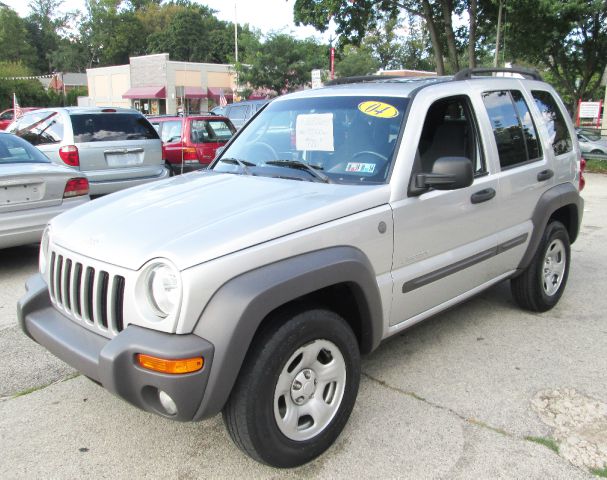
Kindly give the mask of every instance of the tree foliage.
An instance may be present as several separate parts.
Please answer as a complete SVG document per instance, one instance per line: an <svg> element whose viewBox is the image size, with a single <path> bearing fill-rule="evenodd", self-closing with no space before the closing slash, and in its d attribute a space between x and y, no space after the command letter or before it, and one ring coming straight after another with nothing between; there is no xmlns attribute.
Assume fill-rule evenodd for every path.
<svg viewBox="0 0 607 480"><path fill-rule="evenodd" d="M310 82L310 73L312 69L328 69L328 47L320 45L313 40L297 40L286 33L271 33L258 49L245 55L243 62L238 65L239 79L241 83L248 83L255 88L269 89L279 93L285 93L299 89Z"/></svg>

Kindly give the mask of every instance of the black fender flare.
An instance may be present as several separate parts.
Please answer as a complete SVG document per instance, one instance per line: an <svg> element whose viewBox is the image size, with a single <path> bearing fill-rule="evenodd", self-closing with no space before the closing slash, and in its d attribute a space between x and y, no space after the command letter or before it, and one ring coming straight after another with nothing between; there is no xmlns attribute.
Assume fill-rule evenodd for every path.
<svg viewBox="0 0 607 480"><path fill-rule="evenodd" d="M572 183L564 183L552 187L542 194L538 201L531 218L533 225L533 231L526 251L517 269L521 271L527 268L536 252L545 229L551 216L559 209L566 206L572 207L577 218L573 218L571 225L564 225L569 229L571 244L575 241L577 237L582 219L584 202L577 189Z"/></svg>
<svg viewBox="0 0 607 480"><path fill-rule="evenodd" d="M292 257L252 270L232 279L219 288L205 307L193 332L212 343L215 348L213 364L204 398L194 420L207 418L220 412L227 400L235 382L251 342L260 324L269 313L295 299L323 288L346 282L353 290L362 322L360 345L362 353L368 353L379 345L383 332L383 319L381 299L374 271L366 255L355 247L339 246L315 251Z"/></svg>

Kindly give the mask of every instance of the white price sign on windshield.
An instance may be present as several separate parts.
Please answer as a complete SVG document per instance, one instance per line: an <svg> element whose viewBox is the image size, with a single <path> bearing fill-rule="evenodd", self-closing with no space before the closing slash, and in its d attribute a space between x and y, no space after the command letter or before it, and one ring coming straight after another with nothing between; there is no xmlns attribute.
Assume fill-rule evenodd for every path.
<svg viewBox="0 0 607 480"><path fill-rule="evenodd" d="M323 151L334 152L333 123L333 113L324 113L322 114L303 114L297 116L296 125L296 149L302 151Z"/></svg>

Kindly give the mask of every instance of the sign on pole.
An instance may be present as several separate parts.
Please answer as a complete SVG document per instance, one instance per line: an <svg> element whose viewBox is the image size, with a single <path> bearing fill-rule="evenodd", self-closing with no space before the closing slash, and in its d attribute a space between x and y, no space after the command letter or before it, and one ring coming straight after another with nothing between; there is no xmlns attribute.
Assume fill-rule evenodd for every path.
<svg viewBox="0 0 607 480"><path fill-rule="evenodd" d="M602 106L602 101L594 102L588 102L578 101L577 127L585 120L589 123L595 124L599 126L600 119Z"/></svg>
<svg viewBox="0 0 607 480"><path fill-rule="evenodd" d="M311 71L312 88L314 89L317 88L321 88L323 85L321 79L321 70L317 69Z"/></svg>

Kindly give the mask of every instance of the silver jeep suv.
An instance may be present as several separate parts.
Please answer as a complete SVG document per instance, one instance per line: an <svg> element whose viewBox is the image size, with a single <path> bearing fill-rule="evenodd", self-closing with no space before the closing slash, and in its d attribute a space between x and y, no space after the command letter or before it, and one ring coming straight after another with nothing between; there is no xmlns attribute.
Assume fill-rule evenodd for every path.
<svg viewBox="0 0 607 480"><path fill-rule="evenodd" d="M169 172L163 164L161 142L156 132L149 122L138 112L132 109L68 107L43 109L28 112L10 125L7 130L27 140L34 145L55 163L69 166L84 173L89 181L91 195L107 194L130 187L169 177Z"/></svg>
<svg viewBox="0 0 607 480"><path fill-rule="evenodd" d="M539 312L552 308L563 294L583 210L583 167L572 124L557 93L534 72L520 70L526 79L485 76L467 69L452 77L413 79L366 79L278 97L233 138L208 171L197 172L105 198L51 220L40 253L40 274L30 279L19 307L19 319L27 335L110 391L141 408L175 420L200 420L221 413L234 443L255 460L278 467L294 467L315 458L333 443L346 423L356 399L360 375L360 355L374 351L383 340L503 280L510 280L514 297L522 307Z"/></svg>

